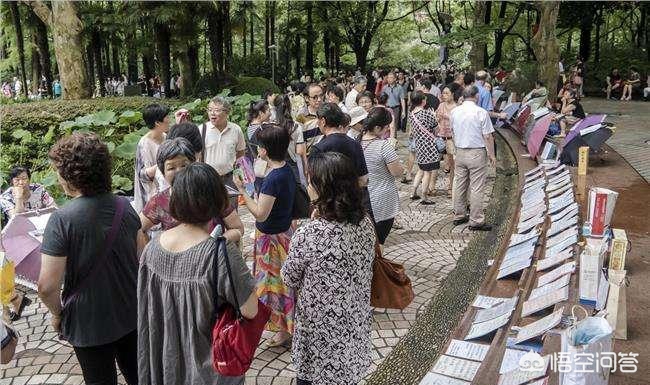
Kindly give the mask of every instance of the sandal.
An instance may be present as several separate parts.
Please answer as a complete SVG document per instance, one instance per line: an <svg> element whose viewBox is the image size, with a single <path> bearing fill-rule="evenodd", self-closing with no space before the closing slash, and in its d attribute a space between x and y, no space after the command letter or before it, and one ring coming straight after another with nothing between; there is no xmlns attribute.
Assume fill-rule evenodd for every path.
<svg viewBox="0 0 650 385"><path fill-rule="evenodd" d="M290 335L284 339L280 340L275 340L275 336L267 341L266 344L268 348L284 346L288 341L289 343L292 339L292 336Z"/></svg>
<svg viewBox="0 0 650 385"><path fill-rule="evenodd" d="M23 296L23 299L22 299L17 312L11 311L9 313L9 318L13 323L22 317L22 313L25 307L30 306L32 302L33 301L26 296Z"/></svg>
<svg viewBox="0 0 650 385"><path fill-rule="evenodd" d="M428 199L424 199L419 202L419 203L423 205L434 205L435 203L434 201L426 200Z"/></svg>
<svg viewBox="0 0 650 385"><path fill-rule="evenodd" d="M412 180L413 179L408 179L405 177L403 177L401 181L402 184L409 184Z"/></svg>

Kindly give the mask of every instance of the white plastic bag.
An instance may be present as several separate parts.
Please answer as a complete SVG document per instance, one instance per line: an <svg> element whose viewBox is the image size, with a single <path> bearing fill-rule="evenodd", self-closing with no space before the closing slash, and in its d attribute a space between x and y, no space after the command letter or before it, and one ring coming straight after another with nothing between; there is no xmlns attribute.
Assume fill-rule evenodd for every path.
<svg viewBox="0 0 650 385"><path fill-rule="evenodd" d="M605 354L611 354L613 330L605 318L588 316L586 310L580 306L573 306L572 314L576 320L575 310L580 307L585 313L586 317L567 328L561 335L561 359L558 363L560 374L560 385L604 385L608 384L610 368L601 366L601 357Z"/></svg>

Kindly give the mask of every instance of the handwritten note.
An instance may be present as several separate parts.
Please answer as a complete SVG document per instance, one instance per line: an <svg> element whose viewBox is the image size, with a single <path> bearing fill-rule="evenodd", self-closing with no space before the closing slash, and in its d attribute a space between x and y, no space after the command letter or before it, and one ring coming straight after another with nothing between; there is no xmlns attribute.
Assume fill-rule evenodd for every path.
<svg viewBox="0 0 650 385"><path fill-rule="evenodd" d="M469 382L453 378L441 375L441 374L429 372L425 376L419 384L420 385L470 385L471 383Z"/></svg>
<svg viewBox="0 0 650 385"><path fill-rule="evenodd" d="M539 276L538 281L537 287L543 286L555 280L561 276L567 274L573 273L575 271L576 263L575 261L571 261L573 262L566 263L558 267L543 275Z"/></svg>
<svg viewBox="0 0 650 385"><path fill-rule="evenodd" d="M472 302L472 306L480 308L487 308L492 307L504 301L509 298L507 298L493 297L481 295L477 295L473 303Z"/></svg>
<svg viewBox="0 0 650 385"><path fill-rule="evenodd" d="M476 315L474 319L474 323L478 323L487 321L507 314L508 315L512 313L517 304L518 296L513 297L508 299L496 306L484 309L477 311Z"/></svg>
<svg viewBox="0 0 650 385"><path fill-rule="evenodd" d="M543 286L536 288L532 289L528 299L533 299L547 294L568 285L570 281L570 275L563 275L562 277Z"/></svg>
<svg viewBox="0 0 650 385"><path fill-rule="evenodd" d="M478 371L481 364L480 362L472 361L443 355L439 357L433 368L432 372L468 381L472 381Z"/></svg>
<svg viewBox="0 0 650 385"><path fill-rule="evenodd" d="M483 361L487 354L490 347L490 345L481 344L458 340L452 339L445 353L445 355L476 361Z"/></svg>
<svg viewBox="0 0 650 385"><path fill-rule="evenodd" d="M568 285L556 290L555 290L543 295L528 300L524 302L522 310L522 316L524 317L539 311L555 304L562 301L567 301L569 293L569 289Z"/></svg>
<svg viewBox="0 0 650 385"><path fill-rule="evenodd" d="M510 314L506 314L502 316L485 322L472 324L467 336L463 340L468 340L480 337L493 331L507 324L510 318Z"/></svg>
<svg viewBox="0 0 650 385"><path fill-rule="evenodd" d="M563 307L562 307L551 314L525 326L521 327L514 342L517 344L538 336L553 328L559 324L561 320L563 312Z"/></svg>

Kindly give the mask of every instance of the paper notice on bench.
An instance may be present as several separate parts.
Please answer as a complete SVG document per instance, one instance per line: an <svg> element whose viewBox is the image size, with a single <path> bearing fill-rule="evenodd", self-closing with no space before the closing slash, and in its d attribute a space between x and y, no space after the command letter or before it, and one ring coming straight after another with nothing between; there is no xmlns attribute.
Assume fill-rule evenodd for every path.
<svg viewBox="0 0 650 385"><path fill-rule="evenodd" d="M518 368L512 371L502 374L499 379L498 385L519 385L527 383L532 380L545 376L547 372L550 361L550 354L543 357L539 356L539 363L535 363L535 366L527 369ZM540 369L537 369L537 365L539 365Z"/></svg>
<svg viewBox="0 0 650 385"><path fill-rule="evenodd" d="M460 340L452 339L448 347L446 352L443 354L450 356L476 361L483 361L487 354L490 347L490 345L474 343Z"/></svg>
<svg viewBox="0 0 650 385"><path fill-rule="evenodd" d="M469 385L472 383L465 381L445 376L435 373L430 372L426 374L426 375L418 385Z"/></svg>
<svg viewBox="0 0 650 385"><path fill-rule="evenodd" d="M541 165L539 165L534 168L528 171L523 175L528 176L529 176L534 174L538 172L538 171L543 169L543 166Z"/></svg>
<svg viewBox="0 0 650 385"><path fill-rule="evenodd" d="M546 308L568 299L569 291L568 285L567 285L559 289L552 291L551 292L538 297L530 299L524 302L522 310L522 317L528 316Z"/></svg>
<svg viewBox="0 0 650 385"><path fill-rule="evenodd" d="M493 331L507 324L510 318L510 314L506 314L502 316L485 322L472 324L467 336L463 340L468 340L480 337Z"/></svg>
<svg viewBox="0 0 650 385"><path fill-rule="evenodd" d="M549 272L538 277L538 283L536 287L540 287L545 285L555 280L563 275L572 273L575 271L576 263L575 261L571 261L573 262L566 263L554 269Z"/></svg>
<svg viewBox="0 0 650 385"><path fill-rule="evenodd" d="M549 178L550 177L565 170L566 170L566 166L561 164L561 165L555 168L546 170L546 174Z"/></svg>
<svg viewBox="0 0 650 385"><path fill-rule="evenodd" d="M474 378L481 364L482 363L478 362L442 355L438 359L431 371L440 374L451 377L462 379L468 381L472 381Z"/></svg>
<svg viewBox="0 0 650 385"><path fill-rule="evenodd" d="M549 248L546 248L545 255L546 256L550 256L554 255L567 248L575 244L578 240L578 236L574 234L574 236L569 237L564 240L561 242Z"/></svg>
<svg viewBox="0 0 650 385"><path fill-rule="evenodd" d="M554 234L551 238L547 238L545 246L547 250L550 249L563 242L568 238L577 239L578 231L577 227L573 227L572 228L570 224L569 227L564 229L560 233Z"/></svg>
<svg viewBox="0 0 650 385"><path fill-rule="evenodd" d="M565 185L565 186L556 190L552 192L547 195L547 198L550 199L557 197L563 194L573 187L572 185Z"/></svg>
<svg viewBox="0 0 650 385"><path fill-rule="evenodd" d="M529 257L526 259L506 267L504 269L500 269L497 276L497 280L508 276L519 271L529 267L533 258Z"/></svg>
<svg viewBox="0 0 650 385"><path fill-rule="evenodd" d="M536 238L539 236L540 232L538 231L532 231L527 233L521 234L514 234L511 236L509 246L513 246L524 242L531 239ZM537 239L534 240L537 241Z"/></svg>
<svg viewBox="0 0 650 385"><path fill-rule="evenodd" d="M543 286L536 288L532 289L528 299L529 300L545 295L556 290L564 287L568 285L570 281L570 275L563 275L562 277Z"/></svg>
<svg viewBox="0 0 650 385"><path fill-rule="evenodd" d="M502 361L499 372L501 374L515 370L519 368L519 359L524 355L528 353L527 351L515 349L506 348Z"/></svg>
<svg viewBox="0 0 650 385"><path fill-rule="evenodd" d="M574 202L574 203L555 214L551 216L551 221L554 222L574 212L577 212L579 208L576 202Z"/></svg>
<svg viewBox="0 0 650 385"><path fill-rule="evenodd" d="M520 328L514 342L516 345L527 340L541 335L547 331L553 328L559 324L561 320L563 312L563 307L562 307L551 314L536 321Z"/></svg>
<svg viewBox="0 0 650 385"><path fill-rule="evenodd" d="M518 296L514 296L514 297L506 299L505 301L494 307L478 310L474 319L474 323L479 323L487 321L504 315L508 315L512 313L517 304Z"/></svg>
<svg viewBox="0 0 650 385"><path fill-rule="evenodd" d="M563 262L573 256L573 249L569 248L562 251L556 255L537 260L537 271L545 270L553 266Z"/></svg>
<svg viewBox="0 0 650 385"><path fill-rule="evenodd" d="M473 303L472 304L473 307L483 308L487 308L495 306L504 301L508 299L509 298L503 298L486 296L482 295L477 295Z"/></svg>

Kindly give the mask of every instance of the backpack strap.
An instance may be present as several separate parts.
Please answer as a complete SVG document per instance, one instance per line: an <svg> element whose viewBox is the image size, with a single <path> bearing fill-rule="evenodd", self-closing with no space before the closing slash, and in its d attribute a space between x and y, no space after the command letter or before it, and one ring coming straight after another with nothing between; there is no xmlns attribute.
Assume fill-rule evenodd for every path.
<svg viewBox="0 0 650 385"><path fill-rule="evenodd" d="M115 211L110 229L104 242L102 250L92 267L89 273L83 277L79 284L75 288L71 290L69 295L63 300L63 309L64 309L77 298L79 294L94 278L107 259L108 255L113 249L123 216L126 204L126 200L120 197L116 197L115 202Z"/></svg>

